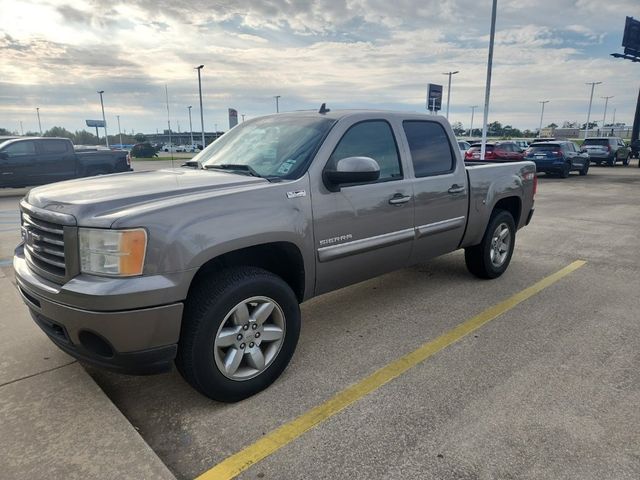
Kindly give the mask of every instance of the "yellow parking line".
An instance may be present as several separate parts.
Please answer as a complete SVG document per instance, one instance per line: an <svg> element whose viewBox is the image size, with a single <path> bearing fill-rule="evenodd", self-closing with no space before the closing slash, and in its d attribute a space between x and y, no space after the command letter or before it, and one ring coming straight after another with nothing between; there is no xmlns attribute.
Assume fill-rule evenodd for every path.
<svg viewBox="0 0 640 480"><path fill-rule="evenodd" d="M227 458L209 470L198 476L196 480L225 480L233 478L253 465L290 443L315 426L326 420L360 399L401 375L408 370L521 303L584 265L586 261L578 260L498 304L491 307L410 353L385 366L353 385L343 390L322 404L314 408L267 434L253 444Z"/></svg>

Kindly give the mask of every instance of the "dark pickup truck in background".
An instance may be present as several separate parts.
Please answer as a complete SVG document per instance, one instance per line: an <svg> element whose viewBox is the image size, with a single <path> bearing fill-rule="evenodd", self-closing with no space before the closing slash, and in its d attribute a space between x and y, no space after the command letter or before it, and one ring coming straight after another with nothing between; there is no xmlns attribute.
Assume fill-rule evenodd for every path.
<svg viewBox="0 0 640 480"><path fill-rule="evenodd" d="M69 179L112 173L131 171L130 156L126 150L111 150L94 147L75 148L72 142L67 138L21 137L3 141L0 145L0 188L12 187L11 188L42 185Z"/></svg>

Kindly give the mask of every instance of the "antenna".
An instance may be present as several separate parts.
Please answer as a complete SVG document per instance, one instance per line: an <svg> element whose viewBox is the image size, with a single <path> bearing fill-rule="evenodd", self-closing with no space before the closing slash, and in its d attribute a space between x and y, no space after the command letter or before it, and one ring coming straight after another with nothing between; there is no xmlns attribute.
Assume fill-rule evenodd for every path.
<svg viewBox="0 0 640 480"><path fill-rule="evenodd" d="M330 112L330 109L326 108L326 103L322 103L320 108L318 112L318 113L322 114L326 114L326 113Z"/></svg>

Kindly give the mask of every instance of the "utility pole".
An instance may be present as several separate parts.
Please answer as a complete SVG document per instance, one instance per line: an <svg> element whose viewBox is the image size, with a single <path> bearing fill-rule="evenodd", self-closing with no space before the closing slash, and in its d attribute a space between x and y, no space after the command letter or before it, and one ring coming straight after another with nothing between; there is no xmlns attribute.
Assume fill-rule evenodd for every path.
<svg viewBox="0 0 640 480"><path fill-rule="evenodd" d="M39 109L40 111L39 107L36 108L37 114L38 122L40 134L42 137L43 133L41 123L40 114Z"/></svg>
<svg viewBox="0 0 640 480"><path fill-rule="evenodd" d="M21 136L24 136L23 123L21 120L20 122Z"/></svg>
<svg viewBox="0 0 640 480"><path fill-rule="evenodd" d="M201 123L202 137L202 148L204 149L206 145L205 140L205 135L203 115L202 93L201 82L201 69L204 68L204 65L200 65L197 67L195 67L198 73L199 96L200 108Z"/></svg>
<svg viewBox="0 0 640 480"><path fill-rule="evenodd" d="M589 127L590 121L590 117L592 105L592 102L594 91L595 84L596 85L602 84L602 82L587 82L585 84L587 85L591 85L591 91L589 103L587 120L586 124L585 133L585 139L588 138Z"/></svg>
<svg viewBox="0 0 640 480"><path fill-rule="evenodd" d="M117 119L118 127L119 134L120 148L123 148L122 136L121 132L120 121L120 115L117 115Z"/></svg>
<svg viewBox="0 0 640 480"><path fill-rule="evenodd" d="M471 109L471 120L469 132L469 138L472 136L474 119L474 115L475 109L479 106L475 105L470 107Z"/></svg>
<svg viewBox="0 0 640 480"><path fill-rule="evenodd" d="M602 128L604 129L606 118L607 109L608 105L608 102L610 98L614 98L614 96L604 96L600 98L606 99L605 100L605 104L603 118Z"/></svg>
<svg viewBox="0 0 640 480"><path fill-rule="evenodd" d="M104 90L102 90L97 92L100 96L100 97L102 112L104 127L106 144L107 148L109 147L109 143L107 130L107 126L104 108L103 97Z"/></svg>
<svg viewBox="0 0 640 480"><path fill-rule="evenodd" d="M451 85L451 79L452 75L459 73L459 71L450 71L442 74L444 75L448 75L448 81L447 100L446 117L448 120L449 116L450 97Z"/></svg>
<svg viewBox="0 0 640 480"><path fill-rule="evenodd" d="M171 154L171 159L173 163L173 154L172 135L170 121L170 113L168 95L168 87L166 83L165 85L166 105L167 113L169 140L169 147L168 147Z"/></svg>
<svg viewBox="0 0 640 480"><path fill-rule="evenodd" d="M274 95L276 106L276 113L279 113L279 98L281 98L281 95L276 95L275 97Z"/></svg>
<svg viewBox="0 0 640 480"><path fill-rule="evenodd" d="M495 34L495 29L497 9L497 0L493 0L492 9L490 36L488 59L487 72L483 121L481 152L481 159L483 162L485 158L488 121L489 106L493 56Z"/></svg>
<svg viewBox="0 0 640 480"><path fill-rule="evenodd" d="M188 106L189 121L190 129L190 136L191 144L193 147L194 142L193 135L192 121L191 112L192 106Z"/></svg>
<svg viewBox="0 0 640 480"><path fill-rule="evenodd" d="M243 123L245 120L245 114L241 114L242 120Z"/></svg>
<svg viewBox="0 0 640 480"><path fill-rule="evenodd" d="M540 103L542 107L541 108L540 125L539 123L538 137L541 137L541 132L543 121L543 119L545 104L550 102L548 101L550 100L543 100L545 101L541 101L537 102Z"/></svg>

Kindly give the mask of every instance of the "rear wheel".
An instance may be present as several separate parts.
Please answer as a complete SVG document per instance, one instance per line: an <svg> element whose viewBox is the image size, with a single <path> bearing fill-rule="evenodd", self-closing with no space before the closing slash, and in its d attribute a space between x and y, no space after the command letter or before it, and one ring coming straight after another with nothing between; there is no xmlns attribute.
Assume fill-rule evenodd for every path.
<svg viewBox="0 0 640 480"><path fill-rule="evenodd" d="M562 170L560 174L561 178L568 178L570 174L571 167L569 163L565 163Z"/></svg>
<svg viewBox="0 0 640 480"><path fill-rule="evenodd" d="M491 217L481 243L476 246L465 248L465 263L470 273L480 278L491 279L496 278L503 274L508 267L512 256L515 243L515 223L511 214L504 210L495 210Z"/></svg>
<svg viewBox="0 0 640 480"><path fill-rule="evenodd" d="M276 380L288 365L297 344L300 328L300 311L296 296L287 283L277 276L265 270L253 267L239 267L225 270L204 278L192 289L186 302L176 364L183 377L197 390L212 399L225 402L239 401L263 390Z"/></svg>
<svg viewBox="0 0 640 480"><path fill-rule="evenodd" d="M617 159L615 153L607 162L610 167L614 167Z"/></svg>
<svg viewBox="0 0 640 480"><path fill-rule="evenodd" d="M628 166L630 162L631 158L631 154L629 153L625 158L623 161L623 165L626 166Z"/></svg>

